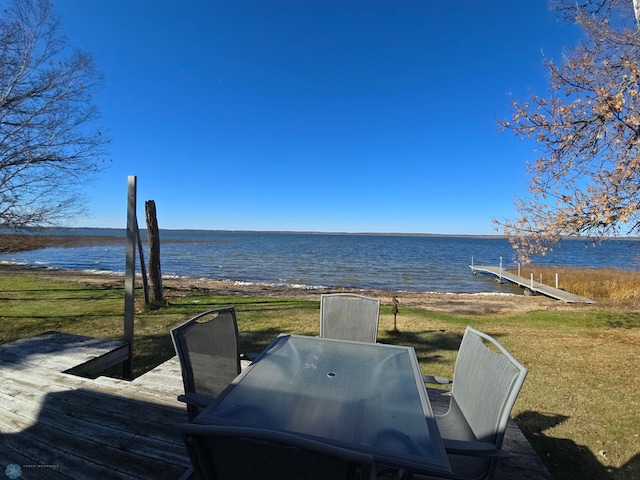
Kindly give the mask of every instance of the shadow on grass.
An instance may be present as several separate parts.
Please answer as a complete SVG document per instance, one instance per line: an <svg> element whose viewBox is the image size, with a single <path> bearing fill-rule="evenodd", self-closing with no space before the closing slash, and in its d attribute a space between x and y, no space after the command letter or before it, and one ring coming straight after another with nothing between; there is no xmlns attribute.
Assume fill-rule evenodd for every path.
<svg viewBox="0 0 640 480"><path fill-rule="evenodd" d="M379 343L385 343L413 347L420 362L451 362L450 358L446 358L440 353L444 351L457 352L462 338L461 333L439 330L429 330L419 332L401 331L388 333L379 339ZM165 333L136 335L134 347L134 376L138 376L162 363L175 355L169 331ZM314 330L311 326L297 325L295 331L285 332L282 327L274 326L257 327L253 325L251 329L243 329L239 324L239 347L241 352L255 354L259 353L267 347L277 336L283 333L293 333L300 335L315 336L319 334L318 328ZM239 317L243 312L248 312L252 310L260 310L264 307L253 304L238 306ZM211 303L204 305L199 303L198 308L199 312L212 308L218 308L220 304ZM269 302L269 306L279 309L287 308L286 302L282 305L272 305L279 302ZM184 308L190 316L196 311L192 308ZM291 308L299 309L301 305L295 304Z"/></svg>
<svg viewBox="0 0 640 480"><path fill-rule="evenodd" d="M607 326L610 328L614 328L629 329L640 328L640 315L636 314L634 315L628 314L624 316L620 316L617 318L606 321Z"/></svg>
<svg viewBox="0 0 640 480"><path fill-rule="evenodd" d="M175 352L169 331L165 334L137 335L134 340L133 367L133 374L134 378L139 376L156 367L174 356Z"/></svg>
<svg viewBox="0 0 640 480"><path fill-rule="evenodd" d="M448 351L457 352L461 342L462 334L443 330L430 330L418 332L406 331L395 331L391 330L386 332L387 336L380 341L397 345L401 345L413 347L419 360L419 361L436 362L445 360L443 356L437 352Z"/></svg>
<svg viewBox="0 0 640 480"><path fill-rule="evenodd" d="M271 314L275 311L279 311L283 312L279 316L284 318L291 315L291 311L299 311L302 313L310 312L318 309L318 303L306 300L281 299L275 298L246 297L217 297L213 298L196 298L182 302L170 301L166 308L161 309L160 313L166 315L182 315L185 321L189 318L208 310L216 309L226 307L234 307L238 316L238 322L258 320L262 317L261 313L266 313Z"/></svg>
<svg viewBox="0 0 640 480"><path fill-rule="evenodd" d="M547 436L544 432L566 421L569 417L558 414L548 414L532 411L527 411L518 415L514 419L550 472L553 478L571 480L631 480L640 478L640 454L635 455L630 461L618 468L608 467L602 464L587 447L579 445L570 439Z"/></svg>

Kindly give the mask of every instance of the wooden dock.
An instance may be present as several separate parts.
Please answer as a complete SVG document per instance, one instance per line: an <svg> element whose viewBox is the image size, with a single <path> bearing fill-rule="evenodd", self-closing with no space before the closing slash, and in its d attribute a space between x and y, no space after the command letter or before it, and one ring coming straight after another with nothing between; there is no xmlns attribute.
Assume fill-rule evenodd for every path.
<svg viewBox="0 0 640 480"><path fill-rule="evenodd" d="M540 294L569 303L581 303L596 304L594 300L579 296L563 290L552 287L548 285L525 278L513 273L504 270L500 267L494 266L487 266L469 265L474 275L478 273L493 275L500 281L505 280L518 285L525 289L525 293L534 294Z"/></svg>
<svg viewBox="0 0 640 480"><path fill-rule="evenodd" d="M119 342L49 332L32 338L0 345L0 466L4 472L8 465L14 465L21 470L20 479L178 479L186 472L190 464L178 427L180 423L188 421L185 406L175 399L183 389L179 363L176 356L135 380L129 381L99 376L93 379L70 374L76 361L82 363L122 347ZM546 480L552 478L513 420L509 425L503 446L513 454L506 463L498 467L495 480L529 479ZM429 390L434 409L441 404L442 390Z"/></svg>

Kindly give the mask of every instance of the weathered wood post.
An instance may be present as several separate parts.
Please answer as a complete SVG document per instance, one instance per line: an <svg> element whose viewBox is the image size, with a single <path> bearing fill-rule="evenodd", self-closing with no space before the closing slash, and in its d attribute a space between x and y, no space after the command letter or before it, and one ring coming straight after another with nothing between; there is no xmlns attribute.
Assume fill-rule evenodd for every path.
<svg viewBox="0 0 640 480"><path fill-rule="evenodd" d="M394 333L397 333L396 318L397 314L399 311L398 307L399 303L397 298L395 295L392 299L393 301L393 305L392 312L394 316Z"/></svg>
<svg viewBox="0 0 640 480"><path fill-rule="evenodd" d="M136 195L137 197L137 178L134 176L128 176L127 226L126 260L125 271L125 288L124 311L124 341L128 343L129 347L129 358L123 365L123 377L131 379L133 376L133 367L132 363L133 355L134 326L135 312L135 255L137 240Z"/></svg>
<svg viewBox="0 0 640 480"><path fill-rule="evenodd" d="M153 305L160 305L164 303L161 269L160 254L160 241L155 202L149 199L145 204L146 219L149 250L149 273L151 288L150 303Z"/></svg>
<svg viewBox="0 0 640 480"><path fill-rule="evenodd" d="M139 228L136 221L136 234L138 250L140 261L141 276L143 288L143 295L145 304L149 304L149 292L148 285L147 276L144 257L144 253L141 240Z"/></svg>

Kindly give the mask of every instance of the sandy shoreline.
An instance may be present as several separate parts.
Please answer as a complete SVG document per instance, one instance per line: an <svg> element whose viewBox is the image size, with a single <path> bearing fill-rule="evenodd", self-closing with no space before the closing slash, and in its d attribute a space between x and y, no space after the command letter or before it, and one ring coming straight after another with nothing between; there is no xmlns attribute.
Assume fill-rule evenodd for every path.
<svg viewBox="0 0 640 480"><path fill-rule="evenodd" d="M216 280L166 277L162 280L166 296L170 302L171 296L183 296L190 291L207 290L216 295L243 296L257 296L281 298L303 298L311 300L319 300L322 293L329 293L349 291L378 298L385 304L391 304L394 296L398 299L400 307L407 306L429 310L463 314L504 314L517 313L535 310L578 310L594 307L588 305L563 303L544 296L531 296L495 293L466 294L462 293L414 293L379 290L352 290L341 288L299 288L283 285L268 285ZM0 275L12 275L31 274L53 279L78 282L90 285L99 285L105 287L121 287L124 283L124 277L116 274L53 269L11 264L0 264Z"/></svg>

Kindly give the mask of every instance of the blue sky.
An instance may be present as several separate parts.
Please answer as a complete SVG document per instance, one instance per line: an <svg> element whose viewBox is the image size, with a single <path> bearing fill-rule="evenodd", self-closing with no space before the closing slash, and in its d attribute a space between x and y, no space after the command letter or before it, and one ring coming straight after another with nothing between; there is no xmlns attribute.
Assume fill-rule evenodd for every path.
<svg viewBox="0 0 640 480"><path fill-rule="evenodd" d="M144 225L144 200L155 200L160 228L469 234L496 234L491 218L514 217L513 196L526 194L525 161L535 159L534 146L498 129L496 119L510 117L512 100L524 100L529 92L544 93L547 86L545 59L560 60L564 48L575 43L578 33L574 27L560 23L544 1L312 0L113 0L107 1L53 0L70 44L91 53L106 82L95 98L111 140L109 169L86 188L89 216L75 219L71 226L126 227L127 176L137 175L139 224Z"/></svg>

